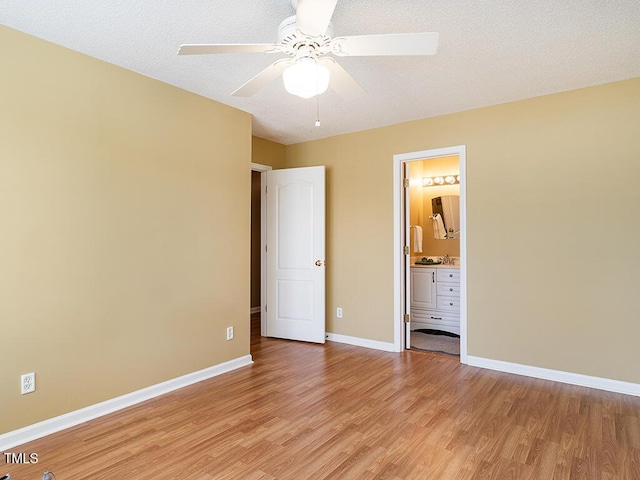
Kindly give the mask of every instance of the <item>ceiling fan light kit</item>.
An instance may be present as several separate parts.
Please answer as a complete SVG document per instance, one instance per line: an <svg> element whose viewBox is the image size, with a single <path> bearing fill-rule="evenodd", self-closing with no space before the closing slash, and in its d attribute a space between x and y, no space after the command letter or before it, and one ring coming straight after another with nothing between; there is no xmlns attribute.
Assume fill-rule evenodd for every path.
<svg viewBox="0 0 640 480"><path fill-rule="evenodd" d="M329 70L314 59L309 57L302 57L283 71L283 81L286 91L302 98L309 98L323 93L328 89L330 76Z"/></svg>
<svg viewBox="0 0 640 480"><path fill-rule="evenodd" d="M364 88L339 65L332 56L360 56L435 55L438 44L438 33L415 33L381 34L333 37L333 27L330 21L338 0L291 0L296 13L281 22L278 29L278 43L250 44L223 44L181 45L178 55L220 54L229 53L279 53L287 56L271 64L235 91L231 95L248 97L253 95L269 83L282 75L286 91L303 98L310 98L323 93L330 87L345 100L352 100L366 94Z"/></svg>

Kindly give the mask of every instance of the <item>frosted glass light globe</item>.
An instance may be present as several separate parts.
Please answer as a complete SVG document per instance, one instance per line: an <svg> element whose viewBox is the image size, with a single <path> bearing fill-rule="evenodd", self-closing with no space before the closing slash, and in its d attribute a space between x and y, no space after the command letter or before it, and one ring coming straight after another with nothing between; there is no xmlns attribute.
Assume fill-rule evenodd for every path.
<svg viewBox="0 0 640 480"><path fill-rule="evenodd" d="M286 91L302 98L310 98L325 92L328 88L330 73L328 69L322 65L318 64L317 61L311 58L306 57L298 60L283 72L283 80Z"/></svg>

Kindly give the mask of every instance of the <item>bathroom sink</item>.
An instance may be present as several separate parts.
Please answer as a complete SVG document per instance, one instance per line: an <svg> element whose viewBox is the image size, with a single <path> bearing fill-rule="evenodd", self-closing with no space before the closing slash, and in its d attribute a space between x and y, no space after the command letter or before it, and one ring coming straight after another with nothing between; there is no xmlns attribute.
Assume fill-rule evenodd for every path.
<svg viewBox="0 0 640 480"><path fill-rule="evenodd" d="M417 265L438 265L442 263L441 261L425 260L419 260L415 261L416 266Z"/></svg>

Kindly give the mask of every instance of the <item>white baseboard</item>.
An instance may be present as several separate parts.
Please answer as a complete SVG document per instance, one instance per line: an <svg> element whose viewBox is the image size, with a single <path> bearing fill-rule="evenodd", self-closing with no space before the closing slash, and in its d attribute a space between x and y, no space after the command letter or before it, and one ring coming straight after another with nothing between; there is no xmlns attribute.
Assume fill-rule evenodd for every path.
<svg viewBox="0 0 640 480"><path fill-rule="evenodd" d="M583 386L613 392L636 396L640 396L640 384L631 383L622 381L567 372L525 365L473 356L468 355L466 363L469 365L509 373L564 383L574 385Z"/></svg>
<svg viewBox="0 0 640 480"><path fill-rule="evenodd" d="M357 346L379 350L390 352L395 352L395 344L356 337L354 337L331 333L327 333L326 336L327 340Z"/></svg>
<svg viewBox="0 0 640 480"><path fill-rule="evenodd" d="M259 306L257 307L251 307L250 312L250 314L260 313L261 311L261 307Z"/></svg>
<svg viewBox="0 0 640 480"><path fill-rule="evenodd" d="M229 361L139 390L93 405L74 411L13 431L0 435L0 451L5 451L11 448L96 418L190 385L254 363L250 354Z"/></svg>

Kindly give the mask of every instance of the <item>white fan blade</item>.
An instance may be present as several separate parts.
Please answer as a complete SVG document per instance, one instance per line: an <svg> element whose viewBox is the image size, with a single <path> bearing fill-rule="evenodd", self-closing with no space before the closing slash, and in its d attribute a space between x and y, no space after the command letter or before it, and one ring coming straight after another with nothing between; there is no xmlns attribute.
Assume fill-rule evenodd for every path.
<svg viewBox="0 0 640 480"><path fill-rule="evenodd" d="M288 66L292 64L292 59L281 59L268 66L251 79L232 93L232 96L248 97L252 96L269 83L279 77Z"/></svg>
<svg viewBox="0 0 640 480"><path fill-rule="evenodd" d="M336 49L333 53L337 55L350 56L412 55L433 55L437 52L439 33L401 33L399 34L385 34L352 36L342 37L334 39Z"/></svg>
<svg viewBox="0 0 640 480"><path fill-rule="evenodd" d="M297 0L296 17L296 26L301 32L313 37L314 36L324 35L327 29L336 6L337 0Z"/></svg>
<svg viewBox="0 0 640 480"><path fill-rule="evenodd" d="M178 55L190 55L213 54L236 53L265 53L277 46L275 44L186 44L179 47Z"/></svg>
<svg viewBox="0 0 640 480"><path fill-rule="evenodd" d="M324 57L318 60L323 65L329 70L330 74L329 86L339 95L345 100L350 101L362 96L368 92L361 86L331 57Z"/></svg>

